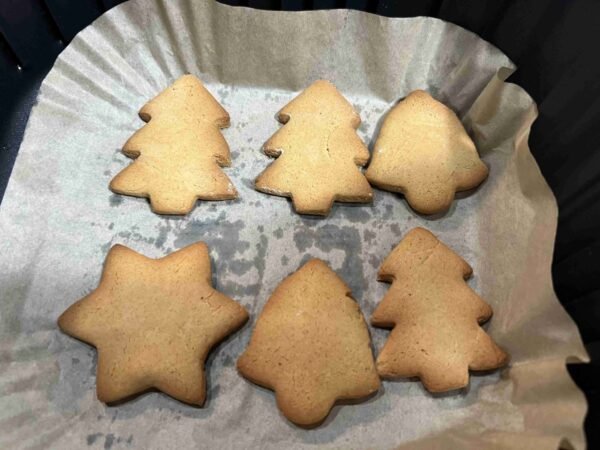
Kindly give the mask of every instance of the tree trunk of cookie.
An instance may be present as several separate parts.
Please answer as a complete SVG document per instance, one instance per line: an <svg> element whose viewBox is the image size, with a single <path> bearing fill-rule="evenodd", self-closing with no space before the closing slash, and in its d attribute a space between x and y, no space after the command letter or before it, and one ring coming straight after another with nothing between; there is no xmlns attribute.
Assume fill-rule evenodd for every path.
<svg viewBox="0 0 600 450"><path fill-rule="evenodd" d="M333 202L333 197L324 195L319 196L315 195L311 196L310 193L305 194L303 193L299 193L292 196L292 201L296 212L300 214L325 215L331 209Z"/></svg>

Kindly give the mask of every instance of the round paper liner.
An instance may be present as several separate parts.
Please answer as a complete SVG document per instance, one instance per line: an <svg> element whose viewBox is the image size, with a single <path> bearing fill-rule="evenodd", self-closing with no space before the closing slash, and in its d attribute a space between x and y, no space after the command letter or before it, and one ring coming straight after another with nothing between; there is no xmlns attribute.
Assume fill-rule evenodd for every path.
<svg viewBox="0 0 600 450"><path fill-rule="evenodd" d="M2 303L2 386L6 386L0 399L2 447L42 445L58 448L126 444L140 448L306 448L317 445L339 448L484 448L555 448L564 439L582 449L585 400L563 367L566 359L587 359L575 325L561 307L552 289L550 269L557 214L556 202L529 151L526 140L537 111L530 97L517 86L503 82L514 66L500 51L463 28L431 18L392 19L346 10L293 13L260 11L198 1L134 0L114 8L79 34L61 55L41 86L0 212L0 284L7 300ZM379 265L406 232L417 225L429 229L472 265L476 276L469 283L493 306L495 314L486 331L513 356L510 370L472 377L470 387L462 393L439 397L427 393L418 381L385 382L380 394L363 404L336 407L323 426L311 431L295 428L277 411L273 394L246 381L236 373L235 363L249 339L256 318L274 287L310 257L323 258L349 284L367 319L390 286L375 279ZM372 144L386 111L411 90L424 89L459 112L491 172L488 180L475 192L458 199L444 217L426 218L413 213L400 195L376 190L373 205L336 205L326 219L295 215L289 200L255 192L252 180L271 162L261 151L262 144L279 128L275 112L319 77L333 82L361 114L360 137ZM215 350L207 362L208 399L204 409L189 407L158 393L150 393L116 407L107 407L95 399L95 350L59 333L55 320L67 306L96 287L106 252L118 242L154 258L199 240L210 246L216 288L245 305L252 317L248 325ZM131 161L120 153L121 146L143 123L137 116L138 108L184 73L196 74L230 114L232 126L223 133L232 151L232 167L225 170L241 196L233 202L201 202L186 218L153 215L146 200L113 195L107 183ZM370 327L375 350L380 349L389 332Z"/></svg>

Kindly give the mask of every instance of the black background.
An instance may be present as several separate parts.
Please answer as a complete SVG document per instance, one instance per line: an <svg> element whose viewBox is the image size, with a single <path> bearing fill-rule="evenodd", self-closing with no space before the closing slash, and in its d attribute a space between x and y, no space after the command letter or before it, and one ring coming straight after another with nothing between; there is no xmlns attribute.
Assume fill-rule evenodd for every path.
<svg viewBox="0 0 600 450"><path fill-rule="evenodd" d="M256 0L221 0L231 5L290 10L336 8L352 8L392 17L432 16L457 24L476 33L498 47L516 63L519 70L508 80L523 86L539 105L539 117L532 127L530 147L557 199L559 207L559 221L553 265L553 281L560 300L577 323L592 360L591 364L569 366L570 373L586 394L590 407L585 423L589 449L600 448L600 296L600 264L598 260L600 244L600 154L597 150L600 140L600 2L595 0ZM21 141L27 119L41 82L59 53L77 33L106 10L123 1L119 0L0 0L0 200L3 193Z"/></svg>

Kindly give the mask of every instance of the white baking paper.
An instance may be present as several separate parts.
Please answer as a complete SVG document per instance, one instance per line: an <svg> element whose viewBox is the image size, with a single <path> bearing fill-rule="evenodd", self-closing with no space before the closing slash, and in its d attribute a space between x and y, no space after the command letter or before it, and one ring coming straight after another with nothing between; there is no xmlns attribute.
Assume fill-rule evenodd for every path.
<svg viewBox="0 0 600 450"><path fill-rule="evenodd" d="M354 11L270 12L224 6L211 1L173 0L134 0L112 9L78 35L62 54L43 82L0 211L0 448L171 448L471 448L475 449L584 447L582 424L587 404L565 370L565 362L587 359L576 327L559 303L553 291L550 270L557 215L556 202L529 151L527 140L537 107L520 87L503 82L514 66L501 52L465 29L431 18L391 19ZM274 395L238 376L234 363L246 345L260 309L277 284L309 257L323 258L347 281L367 318L389 287L375 279L378 266L407 231L418 225L431 230L472 265L476 276L469 283L493 306L495 315L486 330L513 356L509 369L472 377L469 389L450 395L432 396L417 381L384 382L380 394L359 405L336 406L324 425L309 431L288 423L275 406ZM261 151L262 144L279 128L275 112L319 77L333 81L361 114L360 137L372 144L383 117L394 103L414 89L423 88L459 112L490 169L490 177L475 192L461 196L443 217L426 218L413 213L400 195L376 190L373 205L336 205L327 219L295 215L289 200L255 192L252 181L271 161ZM95 398L95 349L60 333L55 320L64 309L97 286L105 255L112 244L121 243L156 258L200 239L210 245L216 288L247 306L252 318L246 326L212 352L207 364L208 399L203 409L188 406L159 393L149 393L117 406L105 406ZM223 133L232 150L233 164L226 172L240 192L238 201L200 203L186 218L153 215L146 200L114 195L108 189L109 180L131 162L118 151L129 136L142 126L137 109L185 72L197 75L231 114L232 126ZM375 349L380 349L389 332L371 328Z"/></svg>

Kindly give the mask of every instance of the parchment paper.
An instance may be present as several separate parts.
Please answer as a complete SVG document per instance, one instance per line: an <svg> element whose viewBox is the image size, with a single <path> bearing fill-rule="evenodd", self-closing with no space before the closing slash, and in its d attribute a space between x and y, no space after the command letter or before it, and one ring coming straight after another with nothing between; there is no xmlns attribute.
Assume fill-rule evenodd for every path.
<svg viewBox="0 0 600 450"><path fill-rule="evenodd" d="M526 145L536 106L521 88L503 82L514 66L503 54L470 32L432 18L389 19L352 11L328 11L297 13L265 12L198 1L137 0L112 9L76 37L60 57L42 85L0 212L0 349L0 447L5 448L233 448L299 448L319 446L330 448L556 448L560 445L584 448L582 425L586 402L565 371L565 360L587 360L576 327L557 301L551 284L550 267L557 215L556 203ZM434 232L475 267L471 284L496 311L487 332L513 356L509 370L472 377L470 387L457 395L432 396L416 381L385 382L379 395L360 405L337 406L323 426L309 431L293 426L278 413L272 393L251 384L236 374L235 361L246 345L258 313L277 284L310 256L324 258L348 283L367 318L389 287L376 281L377 267L406 231L419 224ZM372 143L385 112L412 89L424 88L459 112L490 169L490 177L477 191L458 200L444 217L426 218L414 214L399 195L376 190L374 205L336 205L327 219L295 215L288 200L255 192L251 182L270 162L260 147L279 126L274 117L277 110L318 77L332 80L362 114L361 137ZM212 353L207 364L209 394L204 409L189 407L159 393L150 393L118 406L108 407L95 399L96 350L58 332L55 319L69 305L96 287L108 247L119 242L155 258L199 239L210 244L217 288L245 305L251 313L251 322ZM185 72L199 76L232 116L232 127L223 132L233 152L233 167L226 170L241 195L235 202L201 202L188 217L161 217L151 212L146 200L112 195L107 188L111 178L131 161L118 152L125 140L144 124L137 117L138 108ZM380 349L389 332L371 328L375 349Z"/></svg>

